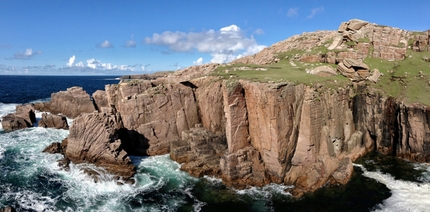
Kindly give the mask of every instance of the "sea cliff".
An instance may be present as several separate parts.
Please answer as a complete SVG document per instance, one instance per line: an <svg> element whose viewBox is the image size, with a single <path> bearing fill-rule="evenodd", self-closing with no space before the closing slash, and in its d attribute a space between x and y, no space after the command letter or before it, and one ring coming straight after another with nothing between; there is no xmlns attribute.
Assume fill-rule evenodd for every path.
<svg viewBox="0 0 430 212"><path fill-rule="evenodd" d="M299 196L328 184L345 184L350 178L353 171L352 162L371 151L419 162L430 162L430 109L427 104L430 88L428 63L417 56L427 56L429 48L429 32L416 33L357 20L353 20L341 24L338 31L322 31L294 36L265 49L257 54L239 59L229 64L209 64L191 67L172 73L124 77L119 84L109 85L93 94L91 98L78 88L53 94L50 102L34 105L34 109L78 116L70 129L70 135L60 148L67 159L75 163L88 162L97 164L129 181L135 170L130 161L129 155L157 155L169 153L171 158L182 164L181 169L197 177L208 175L222 178L225 184L235 187L262 186L271 182L294 185L293 194ZM413 93L413 83L423 87L421 93Z"/></svg>

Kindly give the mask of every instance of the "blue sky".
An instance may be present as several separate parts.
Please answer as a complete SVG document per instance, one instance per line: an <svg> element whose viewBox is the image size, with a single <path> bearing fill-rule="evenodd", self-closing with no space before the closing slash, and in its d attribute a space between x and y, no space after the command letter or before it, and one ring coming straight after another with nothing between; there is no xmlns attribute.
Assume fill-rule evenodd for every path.
<svg viewBox="0 0 430 212"><path fill-rule="evenodd" d="M403 1L391 0L370 1L366 0L358 1L310 0L298 1L276 0L261 1L223 0L199 1L189 0L154 1L66 0L0 0L0 74L16 75L20 74L35 75L118 75L152 73L156 71L175 70L193 65L215 62L220 63L228 62L238 57L255 53L263 48L294 35L317 30L336 30L341 22L356 18L371 22L403 29L424 31L430 28L430 1L416 0Z"/></svg>

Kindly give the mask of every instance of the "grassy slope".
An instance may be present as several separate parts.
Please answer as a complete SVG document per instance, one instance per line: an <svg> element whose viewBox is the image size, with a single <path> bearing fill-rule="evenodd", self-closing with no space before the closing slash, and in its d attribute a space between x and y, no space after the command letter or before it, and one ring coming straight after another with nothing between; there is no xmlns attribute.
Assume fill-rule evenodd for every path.
<svg viewBox="0 0 430 212"><path fill-rule="evenodd" d="M367 58L363 61L372 68L378 68L384 75L380 79L378 83L372 86L379 89L389 96L395 97L406 102L415 102L430 106L430 62L426 62L421 58L426 57L430 57L430 52L418 52L408 51L406 59L399 61L387 61L376 58Z"/></svg>
<svg viewBox="0 0 430 212"><path fill-rule="evenodd" d="M409 51L405 60L399 61L388 61L376 58L367 57L364 61L372 69L377 68L384 74L380 78L378 83L367 82L368 86L375 88L388 96L395 97L402 101L414 103L419 103L430 106L430 62L425 62L422 58L425 56L430 58L430 52L417 52ZM329 65L331 64L313 63L303 63L296 61L294 67L290 62L290 58L294 58L295 54L304 54L303 50L292 50L294 51L284 52L278 55L281 60L279 63L266 65L242 64L238 64L226 65L218 68L213 74L227 78L239 78L262 82L280 82L285 81L310 85L317 83L326 87L332 88L341 87L351 84L350 80L340 75L332 77L320 77L312 75L306 73L306 69L310 69L322 65ZM246 67L247 70L239 70L238 67ZM336 65L331 66L336 67Z"/></svg>

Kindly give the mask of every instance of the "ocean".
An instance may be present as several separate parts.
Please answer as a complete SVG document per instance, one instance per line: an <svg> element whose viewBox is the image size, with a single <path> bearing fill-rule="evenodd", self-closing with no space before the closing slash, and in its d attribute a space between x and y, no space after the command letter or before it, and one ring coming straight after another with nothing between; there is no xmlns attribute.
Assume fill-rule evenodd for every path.
<svg viewBox="0 0 430 212"><path fill-rule="evenodd" d="M112 176L104 173L97 184L82 171L82 167L103 173L102 169L90 164L72 164L69 171L60 169L56 161L62 157L57 154L42 153L43 149L53 142L59 142L68 136L68 130L47 129L35 127L6 133L0 126L0 208L10 205L20 211L224 211L357 211L430 211L430 167L426 164L412 163L387 156L371 153L355 162L353 178L345 185L323 187L314 193L306 195L299 199L294 199L286 190L292 186L271 184L261 188L253 187L242 190L229 188L222 184L221 180L211 177L195 178L180 170L180 164L170 160L169 155L145 157L130 156L137 168L136 183L132 185L118 185ZM15 111L15 106L19 104L49 100L51 93L60 91L72 86L81 86L90 94L99 89L104 89L105 84L116 84L120 80L115 76L0 76L0 117ZM41 118L41 113L37 113L37 117ZM71 124L74 120L68 119Z"/></svg>

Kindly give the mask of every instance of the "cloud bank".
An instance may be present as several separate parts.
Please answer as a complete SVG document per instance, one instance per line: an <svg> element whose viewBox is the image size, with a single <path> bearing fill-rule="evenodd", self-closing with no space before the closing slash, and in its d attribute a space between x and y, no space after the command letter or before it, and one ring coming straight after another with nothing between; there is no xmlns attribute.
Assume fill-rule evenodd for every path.
<svg viewBox="0 0 430 212"><path fill-rule="evenodd" d="M83 73L87 72L92 73L100 73L115 74L119 73L120 74L126 72L132 72L147 71L146 67L147 65L138 64L132 65L117 65L110 63L103 62L94 58L88 59L84 62L80 61L75 63L76 59L76 55L72 55L69 59L65 67L61 70L74 71Z"/></svg>
<svg viewBox="0 0 430 212"><path fill-rule="evenodd" d="M42 54L42 52L40 51L33 52L33 51L30 47L23 52L19 52L15 53L13 57L6 58L4 59L10 60L14 60L12 59L19 60L29 60L33 58L36 55Z"/></svg>
<svg viewBox="0 0 430 212"><path fill-rule="evenodd" d="M257 53L267 46L259 45L253 36L247 37L237 25L230 25L230 26L224 27L216 31L211 29L206 31L196 32L185 32L175 31L177 32L166 31L160 34L154 33L152 37L146 37L143 41L147 44L162 46L164 46L175 52L182 52L197 51L201 53L209 53L212 57L210 62L215 63L225 63L244 56Z"/></svg>

